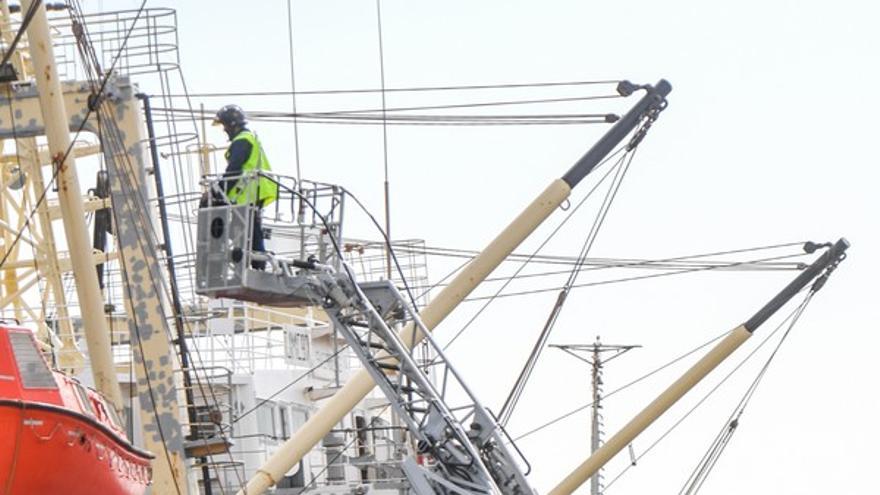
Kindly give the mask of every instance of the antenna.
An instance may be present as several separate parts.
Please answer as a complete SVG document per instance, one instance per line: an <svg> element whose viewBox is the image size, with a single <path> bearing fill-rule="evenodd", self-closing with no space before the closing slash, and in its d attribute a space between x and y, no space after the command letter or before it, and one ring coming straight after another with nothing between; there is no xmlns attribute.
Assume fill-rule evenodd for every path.
<svg viewBox="0 0 880 495"><path fill-rule="evenodd" d="M613 359L635 348L642 347L637 345L614 345L602 344L600 336L597 336L595 342L591 344L554 344L549 346L562 350L591 366L591 390L592 394L591 417L591 454L598 450L602 442L602 417L601 413L602 403L602 378L604 365ZM591 495L599 495L601 491L601 470L591 477Z"/></svg>

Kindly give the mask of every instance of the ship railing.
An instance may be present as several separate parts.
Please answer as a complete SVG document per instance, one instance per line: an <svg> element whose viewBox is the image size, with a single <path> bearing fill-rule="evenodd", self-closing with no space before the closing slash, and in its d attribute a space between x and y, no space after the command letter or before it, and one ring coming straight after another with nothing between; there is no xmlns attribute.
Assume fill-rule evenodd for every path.
<svg viewBox="0 0 880 495"><path fill-rule="evenodd" d="M407 287L411 288L414 297L420 305L430 303L429 277L425 241L421 239L404 239L391 241L391 245L394 255L389 269L388 245L384 242L348 239L342 244L349 265L354 271L358 280L362 282L369 282L389 279L399 288Z"/></svg>
<svg viewBox="0 0 880 495"><path fill-rule="evenodd" d="M313 257L323 263L336 265L338 257L333 242L342 238L342 230L344 210L344 190L337 185L305 180L299 180L293 177L256 171L234 176L214 174L204 176L200 183L207 192L200 205L201 208L220 208L236 210L237 205L228 204L226 190L236 187L246 191L252 186L256 191L259 182L269 180L278 186L277 199L259 210L262 218L264 233L278 256L289 256L301 259ZM248 246L252 245L252 228L240 233L245 236L242 240ZM251 261L246 251L242 264ZM251 227L252 223L246 220L246 226ZM249 213L253 210L242 210L242 213Z"/></svg>
<svg viewBox="0 0 880 495"><path fill-rule="evenodd" d="M232 394L233 390L232 378L233 372L225 366L198 366L182 369L175 369L175 373L186 374L186 379L180 379L187 398L193 402L184 405L185 413L181 417L188 419L181 423L185 430L190 432L190 438L197 439L228 437L230 431L233 414Z"/></svg>
<svg viewBox="0 0 880 495"><path fill-rule="evenodd" d="M313 351L312 340L327 334L331 331L329 324L322 320L318 314L310 311L294 311L223 299L210 301L207 312L200 323L192 326L193 330L188 341L192 343L190 355L202 363L224 366L236 372L249 373L259 369L286 369L309 368L318 362L318 357Z"/></svg>
<svg viewBox="0 0 880 495"><path fill-rule="evenodd" d="M48 12L59 75L62 79L85 79L88 74L80 59L78 44L86 35L94 48L101 70L109 70L112 66L117 74L135 75L179 69L180 64L178 44L177 15L173 8L154 8L136 9L73 15L72 11ZM0 26L3 30L10 29L14 32L20 27L20 16L5 26ZM22 38L16 49L27 50L27 38Z"/></svg>
<svg viewBox="0 0 880 495"><path fill-rule="evenodd" d="M309 480L314 486L355 487L367 484L401 484L407 482L400 466L407 446L400 439L401 427L389 426L369 427L366 432L359 432L355 429L334 430L326 437L322 445L312 449L309 464ZM358 435L367 440L365 445L358 441Z"/></svg>
<svg viewBox="0 0 880 495"><path fill-rule="evenodd" d="M253 463L252 459L258 459L261 463L273 453L272 447L278 444L276 437L262 433L251 434L231 435L232 445L228 453L216 454L208 457L206 461L199 461L193 464L190 469L200 468L196 477L201 477L200 467L207 464L211 476L221 493L235 493L248 478L259 465ZM251 462L244 460L251 458Z"/></svg>

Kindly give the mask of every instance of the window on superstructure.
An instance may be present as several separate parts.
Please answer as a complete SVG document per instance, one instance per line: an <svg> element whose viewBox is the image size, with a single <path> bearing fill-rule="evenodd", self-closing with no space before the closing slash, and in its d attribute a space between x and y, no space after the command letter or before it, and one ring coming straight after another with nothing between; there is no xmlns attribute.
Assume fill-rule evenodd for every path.
<svg viewBox="0 0 880 495"><path fill-rule="evenodd" d="M30 334L19 332L9 332L8 335L19 371L22 383L25 388L40 388L57 389L57 384L53 375L37 348L34 340Z"/></svg>
<svg viewBox="0 0 880 495"><path fill-rule="evenodd" d="M269 438L276 438L275 427L275 403L271 401L261 402L263 401L257 397L257 402L261 404L257 411L258 431Z"/></svg>
<svg viewBox="0 0 880 495"><path fill-rule="evenodd" d="M311 349L311 338L308 329L293 326L286 329L285 350L286 358L294 364L305 364L310 361Z"/></svg>
<svg viewBox="0 0 880 495"><path fill-rule="evenodd" d="M278 411L279 415L280 423L280 430L281 438L286 439L289 435L289 428L287 411L287 407L284 405L279 405Z"/></svg>

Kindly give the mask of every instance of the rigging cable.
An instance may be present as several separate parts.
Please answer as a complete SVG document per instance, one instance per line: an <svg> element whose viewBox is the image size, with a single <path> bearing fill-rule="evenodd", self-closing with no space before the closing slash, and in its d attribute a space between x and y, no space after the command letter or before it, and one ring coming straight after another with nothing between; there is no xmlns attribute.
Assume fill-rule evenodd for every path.
<svg viewBox="0 0 880 495"><path fill-rule="evenodd" d="M299 140L298 131L297 104L297 96L295 80L294 46L293 37L293 19L292 0L287 0L287 4L289 55L291 90L290 94L292 106L293 120L294 153L296 169L296 180L300 181L302 177L301 173Z"/></svg>
<svg viewBox="0 0 880 495"><path fill-rule="evenodd" d="M24 14L22 22L14 38L3 57L0 66L5 66L15 51L17 45L33 18L42 2L42 0L34 0L29 7L26 13Z"/></svg>
<svg viewBox="0 0 880 495"><path fill-rule="evenodd" d="M617 481L631 468L646 455L650 452L662 441L666 438L701 406L725 383L751 359L762 348L781 330L786 323L793 323L802 311L804 306L811 300L809 296L791 312L751 351L738 363L716 384L686 412L667 429L641 453L633 459L633 462L623 469L606 485L606 489L613 485Z"/></svg>
<svg viewBox="0 0 880 495"><path fill-rule="evenodd" d="M384 92L423 92L446 91L462 91L492 89L502 89L548 87L594 85L618 85L620 80L598 80L596 81L573 81L551 82L518 83L496 84L416 87L386 88ZM170 94L169 97L193 97L200 98L242 96L287 96L292 92L282 91L263 91L261 92L224 92L177 94ZM377 93L384 91L380 88L356 89L314 90L293 92L297 95L322 95L345 94Z"/></svg>
<svg viewBox="0 0 880 495"><path fill-rule="evenodd" d="M145 210L134 200L142 195L130 181L135 171L128 154L121 152L108 155L114 157L118 155L123 157L118 179L126 202L134 206L129 209L132 225L144 226L143 231L153 239L158 238L152 223L146 216ZM96 107L99 124L103 119L106 131L101 142L120 150L124 150L124 139L121 132L115 123L115 115L103 107L103 100L99 99L95 105L89 105ZM91 42L85 25L81 24L83 38L78 45L89 75L93 70L99 74L97 54ZM175 484L175 488L179 492L179 482L170 461L166 438L159 419L154 392L149 373L146 373L146 383L157 424L157 428ZM106 83L112 73L128 40L128 35L124 40L110 69L100 88L96 92L94 79L90 77L93 93L98 97L102 95ZM148 268L150 283L154 289L163 291L166 297L170 297L169 291L160 276L158 284L152 270ZM144 1L128 32L129 36L137 24L146 2ZM129 300L133 300L131 284L123 283L123 290L128 293ZM201 380L196 372L196 380L203 397L207 397ZM144 245L143 236L136 236L136 242L144 250L150 252ZM216 406L218 402L213 389L209 387L210 394ZM113 211L118 233L118 209L114 208ZM119 258L125 271L127 262L124 256ZM138 338L138 346L143 357L143 342ZM167 337L173 341L173 335L168 335L169 329L165 327ZM244 483L236 470L236 476L240 483ZM140 329L136 324L134 329L140 336ZM225 442L225 437L221 429L220 436ZM81 11L77 2L76 8L82 17ZM152 249L156 245L151 243L148 248ZM139 222L131 213L141 218ZM164 307L160 306L160 312L164 312ZM231 459L231 453L227 452Z"/></svg>
<svg viewBox="0 0 880 495"><path fill-rule="evenodd" d="M384 112L405 112L431 110L443 110L467 108L479 108L518 105L527 105L586 101L622 98L618 95L583 96L574 97L472 102L455 104L431 105L385 108ZM357 109L296 113L272 111L250 111L249 115L252 119L267 118L290 118L294 117L316 119L371 119L381 122L383 109ZM607 114L539 114L537 115L502 115L498 116L486 115L456 116L430 115L403 115L395 117L385 117L390 120L394 118L414 120L417 116L424 120L434 120L441 121L446 118L484 120L513 118L518 119L544 118L561 119L578 119L593 118L605 123L616 121L616 116L612 117ZM156 109L169 112L173 114L191 114L202 119L208 119L213 117L206 112L173 107Z"/></svg>
<svg viewBox="0 0 880 495"><path fill-rule="evenodd" d="M515 272L513 277L519 274L531 261L550 241L583 205L586 201L609 176L619 164L619 160L611 167L579 202L541 243L532 253L529 257L526 258ZM445 351L466 331L487 308L494 301L495 296L487 298L486 302L445 345L443 349ZM624 148L620 147L596 166L596 170L622 152ZM514 278L511 278L498 289L495 294L496 296L500 294ZM469 301L466 298L463 302Z"/></svg>
<svg viewBox="0 0 880 495"><path fill-rule="evenodd" d="M74 0L69 10L73 21L81 25L82 31L77 44L84 64L94 98L100 98L103 94L107 83L112 75L133 31L145 8L146 0L142 2L132 23L122 41L110 68L102 78L100 87L95 79L95 75L100 76L100 68L94 46L88 38L87 28L78 0ZM180 495L180 482L177 474L172 464L165 436L158 413L154 392L146 363L143 363L146 383L153 408L157 429L168 463L168 467L173 479L176 491ZM97 115L100 120L103 101L97 100L87 106L90 114L95 107ZM113 208L113 216L116 221L116 231L119 232L117 209ZM133 300L131 286L126 284L125 290L129 293L129 300ZM143 357L143 345L140 338L137 338L141 353ZM123 266L128 263L123 255L120 259ZM114 130L113 120L111 115L109 129ZM77 13L80 15L82 22L74 17ZM88 120L88 114L82 123L83 127ZM139 334L140 330L135 324L134 328ZM111 131L108 137L113 138L113 133ZM140 194L135 190L133 194ZM135 207L136 212L141 210Z"/></svg>
<svg viewBox="0 0 880 495"><path fill-rule="evenodd" d="M609 260L609 263L585 269L586 270L598 270L608 268L648 267L653 264L687 260L767 249L772 249L805 244L802 242L796 243L786 243L774 245L698 254L651 260ZM464 258L464 262L451 270L439 280L429 286L416 286L412 288L421 291L418 297L422 298L435 288L448 286L445 281L454 275L470 262L479 252L470 250L447 248L436 248L428 247L423 250L415 250L404 247L397 250L408 253ZM497 282L509 280L515 278L525 278L566 273L569 271L560 271L521 275L517 274L505 277L488 277L483 282ZM532 255L533 263L573 264L573 258L557 257L558 261L550 261L551 257ZM779 265L779 269L800 270L804 267L803 263L793 263L785 265ZM528 259L528 255L513 253L506 260ZM461 254L440 254L444 252L459 253Z"/></svg>
<svg viewBox="0 0 880 495"><path fill-rule="evenodd" d="M730 332L726 331L717 336L682 354L654 369L604 395L603 399L610 397L637 384L658 373L704 348L716 342L728 334ZM592 401L583 405L523 433L514 438L514 441L518 441L557 423L579 412L594 405Z"/></svg>
<svg viewBox="0 0 880 495"><path fill-rule="evenodd" d="M686 263L690 260L714 257L753 251L774 249L805 244L801 243L784 243L773 245L752 247L721 251L676 256L667 258L649 259L619 258L587 258L585 263L595 268L584 268L584 270L604 268L656 268L667 269L671 267L686 266L693 266L695 263ZM455 248L448 248L431 246L417 247L404 246L398 247L398 251L410 254L421 254L432 256L472 260L480 251ZM537 255L532 258L532 264L538 264L572 266L576 261L576 257L559 255ZM800 271L807 267L805 263L793 263L766 265L760 265L752 268L778 271L783 270L793 270ZM513 253L507 257L505 261L515 261L526 259L528 255L517 253ZM701 266L711 266L719 264L729 264L729 261L717 260L708 260ZM509 277L490 277L484 281L500 281ZM546 275L567 274L569 270L554 272L548 272ZM526 277L544 275L545 274L526 274L521 277ZM370 244L374 241L364 241L365 244ZM682 262L678 266L675 262Z"/></svg>
<svg viewBox="0 0 880 495"><path fill-rule="evenodd" d="M623 154L620 160L619 164L615 167L616 171L603 200L598 213L586 237L580 252L567 280L562 288L539 336L532 349L530 354L501 409L499 415L499 423L503 426L507 424L519 401L550 336L570 292L598 235L599 230L604 223L608 212L618 192L623 179L635 156L635 151Z"/></svg>
<svg viewBox="0 0 880 495"><path fill-rule="evenodd" d="M406 292L412 304L414 309L418 310L416 299L406 278L395 251L396 250L392 245L388 232L383 229L375 217L351 191L345 188L341 188L343 192L353 199L355 202L368 217L382 236L386 248L397 271ZM340 257L342 256L340 252Z"/></svg>
<svg viewBox="0 0 880 495"><path fill-rule="evenodd" d="M783 255L756 259L739 262L731 262L726 264L682 269L673 271L605 280L601 281L581 283L573 285L572 288L581 288L657 278L703 271L717 270L755 264L789 259L806 256L806 253L794 253L796 254ZM464 302L470 302L486 300L492 300L501 298L539 294L559 290L558 286L524 291L505 293L497 293L490 296L480 296L467 298Z"/></svg>
<svg viewBox="0 0 880 495"><path fill-rule="evenodd" d="M628 168L629 164L624 161L628 154L635 151L662 108L642 117L642 125L633 133L628 143L619 147L596 165L594 170L599 168L622 152L624 153L617 161L590 190L578 204L545 239L521 265L515 272L514 277L519 274L559 231L562 227L609 176L624 164ZM510 283L514 278L510 278L493 295L488 297L486 302L453 337L444 347L444 350L448 349L463 333L486 309L501 293ZM476 298L470 298L463 301L476 300Z"/></svg>
<svg viewBox="0 0 880 495"><path fill-rule="evenodd" d="M276 391L250 409L236 416L231 422L230 427L245 417L254 412L291 387L307 377L324 365L334 359L344 351L350 347L346 344L334 353L330 355L320 362L304 372L299 376Z"/></svg>
<svg viewBox="0 0 880 495"><path fill-rule="evenodd" d="M739 423L741 417L772 362L789 335L794 326L800 318L816 293L824 284L832 270L829 270L814 282L804 301L797 309L789 325L769 357L719 432L715 439L682 488L678 495L695 495L701 488L728 444Z"/></svg>
<svg viewBox="0 0 880 495"><path fill-rule="evenodd" d="M385 218L385 230L389 239L391 235L390 189L388 159L387 108L385 86L385 69L381 6L381 0L376 0L377 24L378 46L378 51L380 67L381 101L382 128L383 142L384 182ZM391 280L391 265L390 248L386 255L386 274L388 279Z"/></svg>

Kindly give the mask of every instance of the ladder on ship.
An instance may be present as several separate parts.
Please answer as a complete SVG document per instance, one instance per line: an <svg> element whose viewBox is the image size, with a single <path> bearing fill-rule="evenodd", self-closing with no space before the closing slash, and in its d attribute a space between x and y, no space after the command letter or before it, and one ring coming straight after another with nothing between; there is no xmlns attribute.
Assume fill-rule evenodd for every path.
<svg viewBox="0 0 880 495"><path fill-rule="evenodd" d="M313 257L307 260L289 259L251 251L252 220L257 211L250 205L220 205L200 208L198 223L197 270L197 293L211 297L223 297L285 307L319 306L326 312L409 430L415 442L416 452L405 460L402 467L414 493L419 495L446 494L489 494L532 495L526 478L528 464L491 412L479 403L420 319L418 313L390 281L358 283L353 272L338 255L329 265ZM432 357L428 362L421 362L411 353L420 331ZM253 270L251 260L266 261L267 270ZM398 334L394 328L404 325L411 331Z"/></svg>

